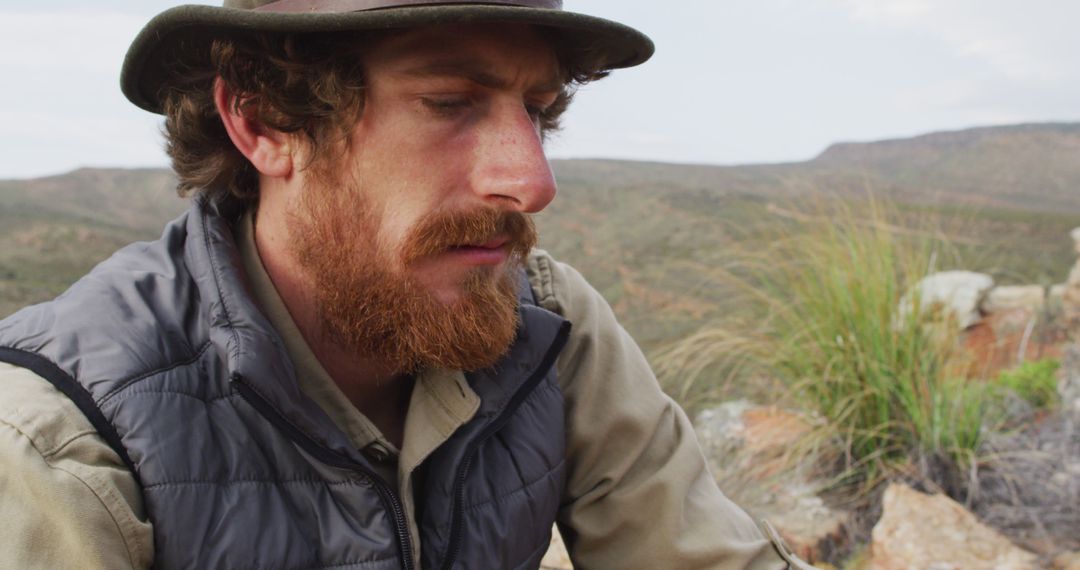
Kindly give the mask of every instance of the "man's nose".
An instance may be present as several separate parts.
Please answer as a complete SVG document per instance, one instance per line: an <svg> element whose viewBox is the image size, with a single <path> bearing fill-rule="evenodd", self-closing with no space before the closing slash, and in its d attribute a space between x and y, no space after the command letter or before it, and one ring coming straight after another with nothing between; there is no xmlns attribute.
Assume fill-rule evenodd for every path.
<svg viewBox="0 0 1080 570"><path fill-rule="evenodd" d="M476 150L476 159L472 174L473 189L487 202L500 202L497 206L525 213L535 213L544 209L554 198L557 190L555 180L542 145L542 138L532 117L523 105L509 104L495 114L482 131Z"/></svg>

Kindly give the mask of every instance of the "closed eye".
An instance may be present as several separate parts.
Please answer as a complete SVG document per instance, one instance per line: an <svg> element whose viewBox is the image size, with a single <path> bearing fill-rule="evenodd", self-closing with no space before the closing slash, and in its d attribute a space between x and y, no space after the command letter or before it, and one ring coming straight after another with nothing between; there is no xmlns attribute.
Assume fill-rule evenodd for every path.
<svg viewBox="0 0 1080 570"><path fill-rule="evenodd" d="M423 105L431 112L438 116L448 118L457 116L472 106L473 102L469 97L424 97L420 99Z"/></svg>

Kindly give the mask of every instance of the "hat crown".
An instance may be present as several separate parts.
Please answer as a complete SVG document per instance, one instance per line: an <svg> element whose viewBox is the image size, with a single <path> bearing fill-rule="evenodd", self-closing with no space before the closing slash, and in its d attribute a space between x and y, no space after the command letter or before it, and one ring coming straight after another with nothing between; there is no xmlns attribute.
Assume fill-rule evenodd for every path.
<svg viewBox="0 0 1080 570"><path fill-rule="evenodd" d="M563 0L222 0L222 6L186 5L171 8L154 17L133 41L124 62L121 74L121 88L128 99L145 110L162 114L166 90L179 72L206 62L198 59L213 39L256 31L305 34L401 29L469 22L513 23L535 25L558 31L558 40L570 58L578 58L599 76L608 71L642 64L652 56L655 47L648 37L633 28L601 18L563 10Z"/></svg>
<svg viewBox="0 0 1080 570"><path fill-rule="evenodd" d="M562 0L223 0L223 7L233 9L276 11L289 12L345 12L400 7L431 5L462 4L490 4L562 10Z"/></svg>
<svg viewBox="0 0 1080 570"><path fill-rule="evenodd" d="M223 7L237 9L254 9L273 2L274 0L224 0Z"/></svg>

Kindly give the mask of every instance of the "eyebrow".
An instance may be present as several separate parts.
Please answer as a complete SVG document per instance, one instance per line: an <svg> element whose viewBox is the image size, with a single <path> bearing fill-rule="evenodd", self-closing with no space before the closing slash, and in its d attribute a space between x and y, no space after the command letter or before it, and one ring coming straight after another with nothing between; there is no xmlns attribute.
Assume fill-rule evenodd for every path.
<svg viewBox="0 0 1080 570"><path fill-rule="evenodd" d="M431 62L403 70L402 74L413 77L462 77L485 88L496 89L505 89L511 84L508 80L488 71L491 66L485 62L472 59L446 59ZM565 83L556 74L552 77L530 88L530 92L559 92L565 87Z"/></svg>

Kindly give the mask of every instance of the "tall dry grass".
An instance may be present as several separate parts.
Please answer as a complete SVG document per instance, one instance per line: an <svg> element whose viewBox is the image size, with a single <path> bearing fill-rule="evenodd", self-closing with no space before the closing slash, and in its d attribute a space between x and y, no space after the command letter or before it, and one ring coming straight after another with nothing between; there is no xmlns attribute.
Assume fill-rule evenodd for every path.
<svg viewBox="0 0 1080 570"><path fill-rule="evenodd" d="M828 437L839 440L847 470L865 481L881 475L886 468L921 457L943 458L958 466L969 465L982 439L981 427L988 400L982 384L968 382L958 355L957 335L946 314L913 300L910 311L899 311L902 297L935 268L935 260L953 251L930 220L900 222L896 209L872 199L857 204L822 199L782 211L754 229L760 237L751 250L733 253L734 262L714 275L717 285L731 291L729 316L660 353L654 360L668 390L691 405L732 393L748 394L802 408L821 419Z"/></svg>

